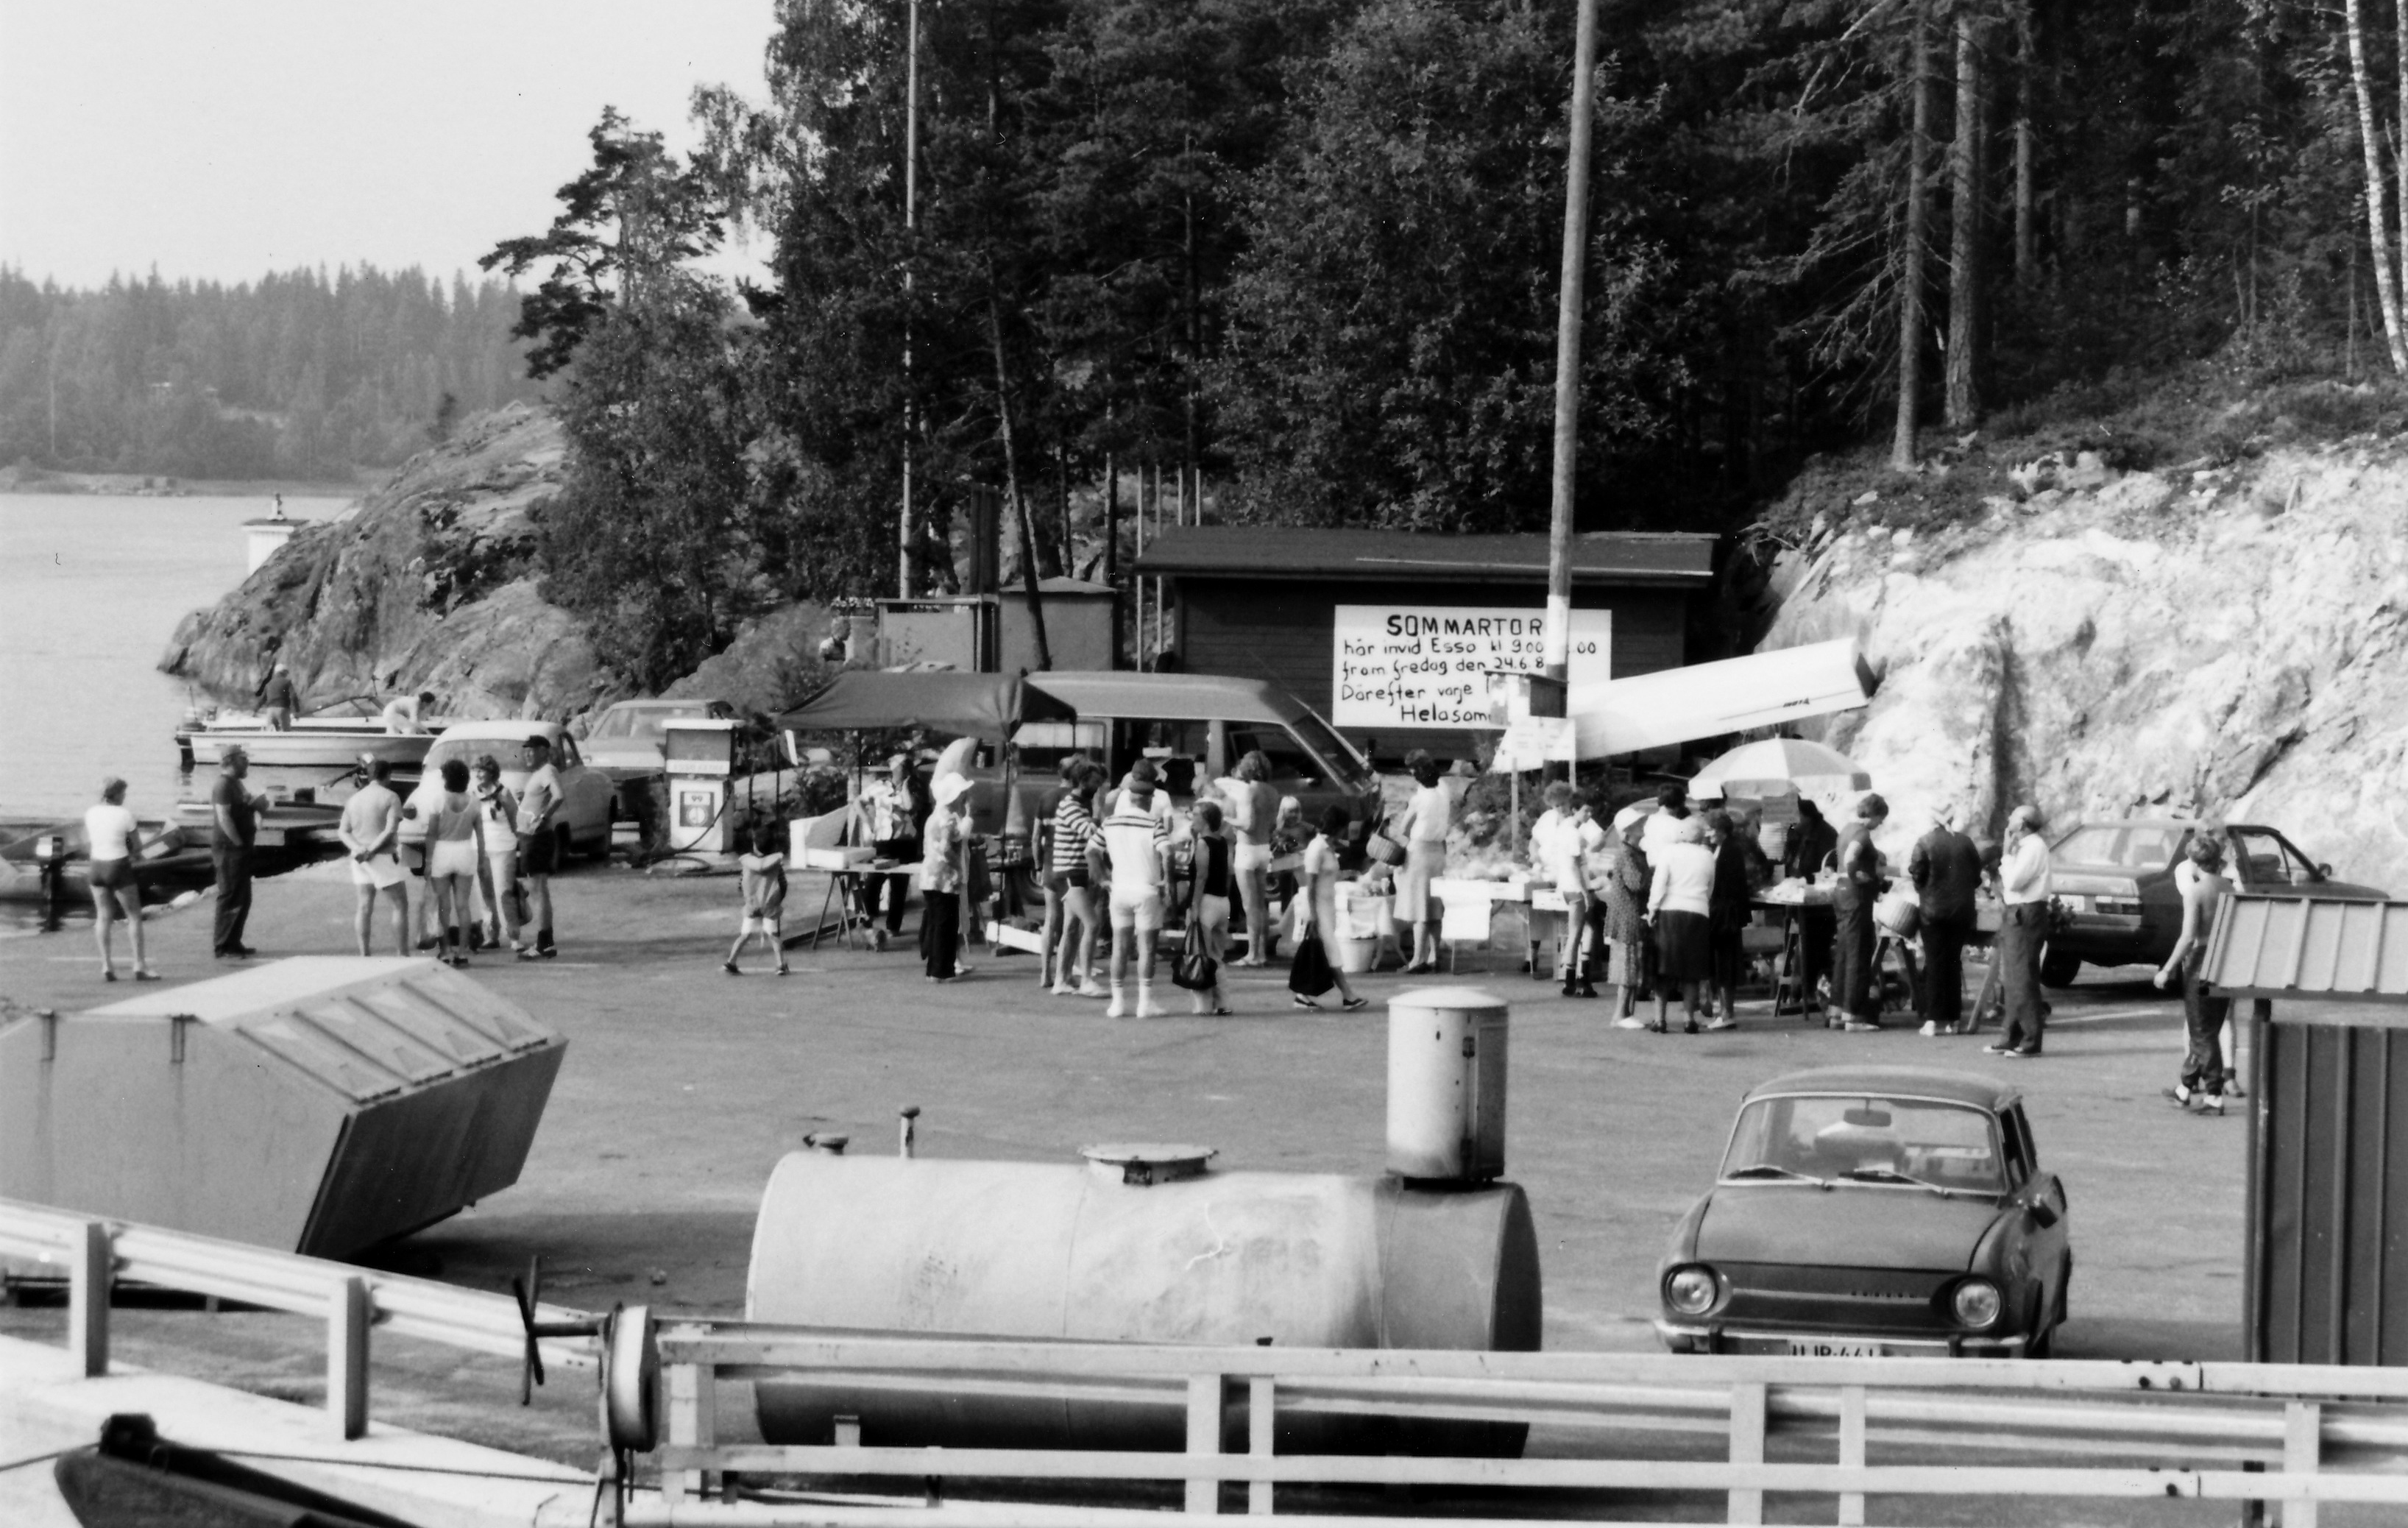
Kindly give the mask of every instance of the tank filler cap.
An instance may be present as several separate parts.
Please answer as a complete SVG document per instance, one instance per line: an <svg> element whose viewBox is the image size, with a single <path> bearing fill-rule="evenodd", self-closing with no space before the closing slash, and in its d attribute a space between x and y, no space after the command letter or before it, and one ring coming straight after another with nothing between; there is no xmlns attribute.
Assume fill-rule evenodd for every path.
<svg viewBox="0 0 2408 1528"><path fill-rule="evenodd" d="M1111 1143L1082 1146L1080 1154L1104 1173L1116 1173L1121 1183L1141 1187L1193 1178L1206 1174L1210 1159L1217 1155L1217 1148L1196 1145L1154 1143Z"/></svg>

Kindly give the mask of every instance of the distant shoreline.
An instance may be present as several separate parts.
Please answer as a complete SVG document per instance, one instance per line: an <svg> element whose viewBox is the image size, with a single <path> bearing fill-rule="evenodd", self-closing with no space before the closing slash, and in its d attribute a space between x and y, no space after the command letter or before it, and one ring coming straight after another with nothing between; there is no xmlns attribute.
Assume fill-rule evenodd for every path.
<svg viewBox="0 0 2408 1528"><path fill-rule="evenodd" d="M373 486L368 481L230 480L181 479L156 474L34 471L25 473L0 472L0 493L68 497L105 495L167 497L275 497L358 498Z"/></svg>

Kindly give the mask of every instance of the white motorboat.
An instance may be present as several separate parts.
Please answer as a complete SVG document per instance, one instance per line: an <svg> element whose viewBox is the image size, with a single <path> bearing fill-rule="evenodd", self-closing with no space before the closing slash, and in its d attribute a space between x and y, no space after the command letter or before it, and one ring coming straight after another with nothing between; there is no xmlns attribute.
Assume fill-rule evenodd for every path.
<svg viewBox="0 0 2408 1528"><path fill-rule="evenodd" d="M221 713L204 721L190 721L175 735L179 752L192 767L216 767L226 745L240 744L254 767L340 768L357 764L363 757L388 760L399 769L418 767L446 723L430 718L425 734L395 734L386 731L381 719L382 703L371 697L357 697L294 718L290 729L271 728L263 714L236 712Z"/></svg>

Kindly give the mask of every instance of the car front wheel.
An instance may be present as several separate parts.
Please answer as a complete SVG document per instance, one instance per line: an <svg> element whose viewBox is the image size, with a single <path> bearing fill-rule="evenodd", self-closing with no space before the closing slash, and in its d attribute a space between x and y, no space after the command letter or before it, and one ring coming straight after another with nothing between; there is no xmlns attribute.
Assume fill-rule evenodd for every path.
<svg viewBox="0 0 2408 1528"><path fill-rule="evenodd" d="M2054 987L2065 987L2074 984L2085 963L2078 955L2051 948L2045 948L2038 970L2042 984Z"/></svg>

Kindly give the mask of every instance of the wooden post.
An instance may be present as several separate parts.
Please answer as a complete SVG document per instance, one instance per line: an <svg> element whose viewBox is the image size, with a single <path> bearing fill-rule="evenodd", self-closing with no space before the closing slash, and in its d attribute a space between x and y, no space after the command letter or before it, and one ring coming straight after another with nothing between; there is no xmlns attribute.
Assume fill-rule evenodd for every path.
<svg viewBox="0 0 2408 1528"><path fill-rule="evenodd" d="M1217 1456L1221 1450L1221 1430L1224 1380L1220 1375L1194 1375L1188 1380L1186 1452L1190 1457ZM1219 1513L1220 1480L1190 1478L1185 1487L1184 1510L1191 1515Z"/></svg>
<svg viewBox="0 0 2408 1528"><path fill-rule="evenodd" d="M1866 1463L1867 1421L1867 1393L1864 1386L1842 1386L1840 1391L1839 1450L1838 1463L1843 1467L1862 1468ZM1838 1498L1837 1522L1842 1525L1863 1525L1866 1521L1866 1506L1863 1492L1842 1492Z"/></svg>
<svg viewBox="0 0 2408 1528"><path fill-rule="evenodd" d="M2321 1441L2321 1404L2310 1401L2293 1401L2286 1404L2283 1467L2286 1478L2315 1475L2320 1467ZM2284 1528L2316 1528L2319 1504L2313 1500L2286 1500L2283 1506L2281 1521Z"/></svg>
<svg viewBox="0 0 2408 1528"><path fill-rule="evenodd" d="M1249 1387L1249 1454L1255 1459L1268 1459L1274 1452L1275 1381L1269 1377L1252 1378ZM1270 1515L1273 1511L1273 1482L1266 1479L1250 1481L1248 1489L1248 1515Z"/></svg>
<svg viewBox="0 0 2408 1528"><path fill-rule="evenodd" d="M709 1365L680 1363L667 1366L665 1375L667 1412L667 1441L674 1446L710 1448L715 1444L715 1371ZM662 1481L663 1501L671 1504L706 1497L710 1491L709 1471L691 1470L664 1472Z"/></svg>
<svg viewBox="0 0 2408 1528"><path fill-rule="evenodd" d="M1764 1382L1744 1381L1732 1384L1731 1391L1728 1456L1732 1464L1759 1464L1764 1463L1767 1417L1767 1386ZM1759 1488L1733 1488L1728 1492L1727 1523L1759 1525L1764 1521L1764 1492Z"/></svg>
<svg viewBox="0 0 2408 1528"><path fill-rule="evenodd" d="M109 1348L109 1310L113 1271L113 1253L109 1229L104 1221L85 1221L80 1234L69 1249L69 1292L68 1348L84 1377L98 1377L108 1373Z"/></svg>
<svg viewBox="0 0 2408 1528"><path fill-rule="evenodd" d="M368 1362L373 1305L367 1281L360 1276L348 1276L337 1282L328 1309L326 1407L346 1442L366 1435L368 1426Z"/></svg>

